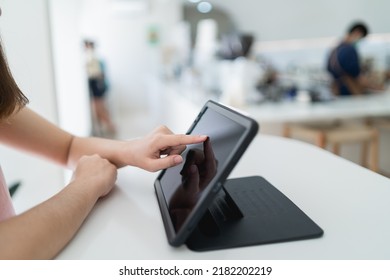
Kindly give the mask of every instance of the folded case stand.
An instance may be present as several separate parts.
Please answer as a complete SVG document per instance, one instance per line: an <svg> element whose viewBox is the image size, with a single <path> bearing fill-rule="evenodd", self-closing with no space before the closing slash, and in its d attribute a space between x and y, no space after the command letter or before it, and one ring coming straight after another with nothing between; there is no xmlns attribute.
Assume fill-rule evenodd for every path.
<svg viewBox="0 0 390 280"><path fill-rule="evenodd" d="M257 176L232 179L225 181L224 187L218 194L214 201L205 214L186 242L187 246L192 250L197 251L204 251L262 244L319 237L323 234L323 230L315 223L300 209L282 193L262 177Z"/></svg>

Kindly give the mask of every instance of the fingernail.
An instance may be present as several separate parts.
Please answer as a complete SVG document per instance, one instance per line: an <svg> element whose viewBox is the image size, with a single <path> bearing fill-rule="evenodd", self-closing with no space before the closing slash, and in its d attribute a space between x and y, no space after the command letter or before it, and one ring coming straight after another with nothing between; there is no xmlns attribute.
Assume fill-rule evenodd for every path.
<svg viewBox="0 0 390 280"><path fill-rule="evenodd" d="M178 164L182 162L183 160L184 159L180 156L175 156L173 159L175 164Z"/></svg>

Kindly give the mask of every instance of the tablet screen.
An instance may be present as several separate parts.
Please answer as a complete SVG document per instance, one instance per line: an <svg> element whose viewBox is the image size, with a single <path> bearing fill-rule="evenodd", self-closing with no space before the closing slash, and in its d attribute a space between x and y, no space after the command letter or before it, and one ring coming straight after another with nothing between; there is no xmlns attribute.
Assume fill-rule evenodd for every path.
<svg viewBox="0 0 390 280"><path fill-rule="evenodd" d="M201 135L208 135L208 139L203 143L191 145L187 145L186 150L182 153L183 161L180 165L163 170L156 179L154 185L166 233L170 244L174 246L182 245L193 231L212 203L230 173L257 133L259 128L256 121L235 110L210 100L205 104L186 134Z"/></svg>
<svg viewBox="0 0 390 280"><path fill-rule="evenodd" d="M207 108L205 112L202 114L201 119L190 132L191 134L206 135L210 137L203 143L188 146L182 155L184 160L182 164L166 170L160 180L161 187L172 223L176 233L180 230L182 226L207 189L210 184L224 169L229 157L231 157L241 139L245 135L246 127L238 122L233 121L229 118L213 110Z"/></svg>

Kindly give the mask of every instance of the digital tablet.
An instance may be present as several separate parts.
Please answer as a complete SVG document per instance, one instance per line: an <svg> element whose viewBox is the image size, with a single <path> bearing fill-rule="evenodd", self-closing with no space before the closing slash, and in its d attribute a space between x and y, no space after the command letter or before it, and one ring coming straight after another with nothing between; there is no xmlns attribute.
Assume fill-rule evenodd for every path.
<svg viewBox="0 0 390 280"><path fill-rule="evenodd" d="M208 101L203 107L186 134L201 135L207 135L208 139L204 143L189 145L182 154L184 160L180 165L163 170L156 179L154 185L164 225L168 241L173 246L180 246L185 242L207 210L222 187L228 176L257 133L259 128L257 122L244 114L213 101Z"/></svg>

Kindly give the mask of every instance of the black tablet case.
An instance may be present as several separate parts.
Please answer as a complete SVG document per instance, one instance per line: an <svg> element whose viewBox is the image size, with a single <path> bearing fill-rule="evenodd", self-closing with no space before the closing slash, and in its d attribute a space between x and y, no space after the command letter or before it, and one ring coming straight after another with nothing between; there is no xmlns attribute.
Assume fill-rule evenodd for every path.
<svg viewBox="0 0 390 280"><path fill-rule="evenodd" d="M223 188L218 194L214 201L196 228L188 239L186 243L189 248L196 251L203 251L236 247L312 238L323 235L323 230L315 223L300 209L282 193L271 184L263 178L258 176L254 176L227 180Z"/></svg>
<svg viewBox="0 0 390 280"><path fill-rule="evenodd" d="M203 118L203 116L207 110L211 110L230 120L239 124L245 127L245 131L242 135L239 141L240 145L236 146L230 155L230 160L223 164L225 167L220 169L222 170L213 180L216 182L208 187L207 194L203 197L202 201L194 211L192 217L186 221L178 232L175 231L170 220L169 213L162 188L160 184L161 179L164 175L165 171L161 172L155 181L155 189L169 243L173 246L179 246L185 243L189 236L197 226L198 221L202 218L203 214L214 199L217 194L222 188L222 184L226 179L247 148L250 143L257 134L259 127L257 122L251 118L238 112L235 110L213 101L209 100L205 104L189 129L187 133L188 134L193 132L195 128Z"/></svg>
<svg viewBox="0 0 390 280"><path fill-rule="evenodd" d="M210 195L203 201L202 212L198 211L198 216L182 228L182 236L171 241L169 238L174 230L170 227L170 223L163 193L158 182L164 174L164 170L155 181L155 188L169 243L174 246L179 246L185 242L190 249L197 251L203 251L287 241L319 237L324 231L290 200L262 177L257 176L240 178L226 180L222 186L221 181L210 187ZM246 138L227 167L221 174L221 178L227 178L230 172L234 167L256 133L258 128L257 123L253 120L215 102L209 100L202 109L189 130L190 133L208 106L221 112L232 114L241 119L246 119L246 123L251 126Z"/></svg>

